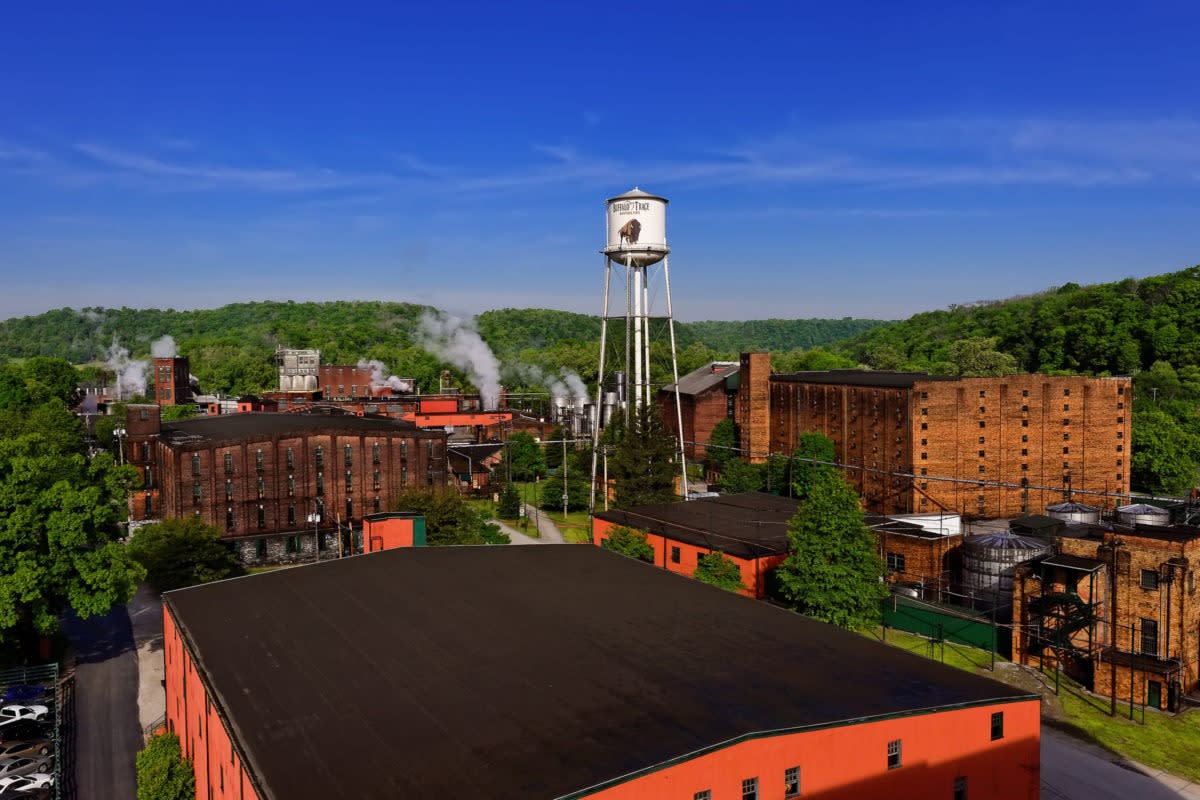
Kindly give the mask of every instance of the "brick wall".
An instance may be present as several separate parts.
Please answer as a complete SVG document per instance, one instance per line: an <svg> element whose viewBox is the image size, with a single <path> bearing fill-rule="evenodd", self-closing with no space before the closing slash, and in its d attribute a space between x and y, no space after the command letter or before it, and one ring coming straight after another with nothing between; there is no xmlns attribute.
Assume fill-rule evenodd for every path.
<svg viewBox="0 0 1200 800"><path fill-rule="evenodd" d="M962 540L961 535L934 538L913 536L882 530L875 530L879 556L889 568L886 579L893 583L920 583L927 586L937 586L947 583ZM903 570L898 569L896 557L889 560L889 554L903 558Z"/></svg>
<svg viewBox="0 0 1200 800"><path fill-rule="evenodd" d="M737 401L737 420L740 431L741 447L750 452L750 462L757 463L764 462L771 443L770 407L770 377L771 369L770 354L763 352L741 353L739 373L739 389Z"/></svg>
<svg viewBox="0 0 1200 800"><path fill-rule="evenodd" d="M1104 507L1115 506L1115 499L1090 492L1128 494L1128 464L1130 379L1019 375L1000 378L966 378L955 381L919 381L913 386L911 424L918 486L913 498L917 511L943 509L990 518L1040 512L1047 505L1063 501L1069 491L1080 501ZM976 485L968 481L1000 482L1010 486Z"/></svg>
<svg viewBox="0 0 1200 800"><path fill-rule="evenodd" d="M805 383L781 378L770 383L771 452L785 454L794 452L801 434L817 431L833 441L837 460L845 466L845 476L860 495L868 512L882 514L914 512L910 478L891 473L910 473L912 469L910 438L908 390L903 388L858 386L842 384Z"/></svg>

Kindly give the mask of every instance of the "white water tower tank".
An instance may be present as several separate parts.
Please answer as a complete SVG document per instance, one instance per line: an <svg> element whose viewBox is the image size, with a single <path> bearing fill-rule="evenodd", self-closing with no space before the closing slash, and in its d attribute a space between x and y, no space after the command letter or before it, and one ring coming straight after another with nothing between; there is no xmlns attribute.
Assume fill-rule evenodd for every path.
<svg viewBox="0 0 1200 800"><path fill-rule="evenodd" d="M670 251L666 243L665 223L667 199L644 192L636 187L630 191L607 200L607 242L604 253L615 262L638 267L645 267L662 260Z"/></svg>

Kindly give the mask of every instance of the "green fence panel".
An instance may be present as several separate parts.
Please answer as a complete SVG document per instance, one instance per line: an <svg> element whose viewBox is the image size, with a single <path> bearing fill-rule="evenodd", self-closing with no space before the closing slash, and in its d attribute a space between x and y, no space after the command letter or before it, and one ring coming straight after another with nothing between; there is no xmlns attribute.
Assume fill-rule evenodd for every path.
<svg viewBox="0 0 1200 800"><path fill-rule="evenodd" d="M882 602L883 622L885 626L948 642L961 644L988 650L995 650L997 645L995 630L990 617L973 615L965 610L920 601L894 594Z"/></svg>

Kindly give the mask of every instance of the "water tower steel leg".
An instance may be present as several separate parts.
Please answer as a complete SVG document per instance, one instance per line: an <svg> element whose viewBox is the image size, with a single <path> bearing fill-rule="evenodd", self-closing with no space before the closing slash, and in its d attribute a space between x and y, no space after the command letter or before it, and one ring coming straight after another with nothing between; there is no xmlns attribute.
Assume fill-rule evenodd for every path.
<svg viewBox="0 0 1200 800"><path fill-rule="evenodd" d="M644 400L643 377L643 341L644 331L643 327L644 311L643 305L644 289L644 272L642 268L635 266L633 275L634 333L635 346L634 359L635 378L634 383L635 410L640 410Z"/></svg>
<svg viewBox="0 0 1200 800"><path fill-rule="evenodd" d="M671 353L672 376L675 388L674 393L681 471L681 494L685 501L688 499L687 467L685 451L684 434L679 386L676 339L674 327L672 299L669 272L669 259L664 256L663 267L664 282L666 293L666 303Z"/></svg>
<svg viewBox="0 0 1200 800"><path fill-rule="evenodd" d="M625 425L629 425L629 410L631 406L632 393L630 392L632 380L634 376L631 360L634 355L634 337L634 293L634 267L630 262L630 257L626 254L625 261L625 395L622 399L625 416Z"/></svg>
<svg viewBox="0 0 1200 800"><path fill-rule="evenodd" d="M644 369L643 384L644 404L649 405L652 399L650 389L651 382L650 353L650 341L651 337L650 322L649 275L649 267L642 268L643 275L642 284L643 348L642 352Z"/></svg>
<svg viewBox="0 0 1200 800"><path fill-rule="evenodd" d="M591 482L589 496L589 514L594 513L597 469L597 459L599 447L600 429L600 424L603 414L605 354L607 335L607 325L609 313L609 305L612 261L606 256L605 261L605 271L600 351L597 381L597 401L593 409ZM607 482L604 491L607 498Z"/></svg>

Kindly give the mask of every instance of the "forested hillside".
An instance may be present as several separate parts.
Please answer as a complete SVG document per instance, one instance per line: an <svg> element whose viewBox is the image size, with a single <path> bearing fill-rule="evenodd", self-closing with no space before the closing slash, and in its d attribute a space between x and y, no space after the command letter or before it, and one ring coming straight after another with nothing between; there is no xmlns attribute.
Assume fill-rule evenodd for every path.
<svg viewBox="0 0 1200 800"><path fill-rule="evenodd" d="M1025 371L1130 374L1165 359L1176 366L1200 365L1200 266L1149 278L1083 286L1072 283L1035 295L986 304L955 306L948 310L920 313L906 320L877 327L839 346L842 351L876 368L910 367L945 372L952 359L949 351L956 341L977 337L996 338L995 348L1016 358L1016 368Z"/></svg>
<svg viewBox="0 0 1200 800"><path fill-rule="evenodd" d="M423 341L419 329L422 316L438 310L419 305L383 302L257 302L228 305L217 309L188 311L119 308L64 309L0 322L0 358L61 357L78 364L106 361L115 340L135 358L147 358L153 342L166 334L174 338L180 354L190 357L192 371L206 390L236 394L258 392L275 385L275 370L270 356L278 346L320 348L325 363L354 363L360 359L379 359L395 374L416 378L425 391L436 386L438 373L449 364ZM475 322L461 321L469 336L477 332L499 358L510 383L536 385L538 369L553 374L565 369L591 381L597 364L600 320L595 316L543 309L503 309L482 313ZM769 349L781 353L781 365L789 369L808 363L800 351L831 343L878 323L873 321L843 319L681 323L677 326L681 371L692 369L713 358L732 358L745 349ZM814 363L851 364L821 353ZM458 378L469 380L468 373L455 371Z"/></svg>

